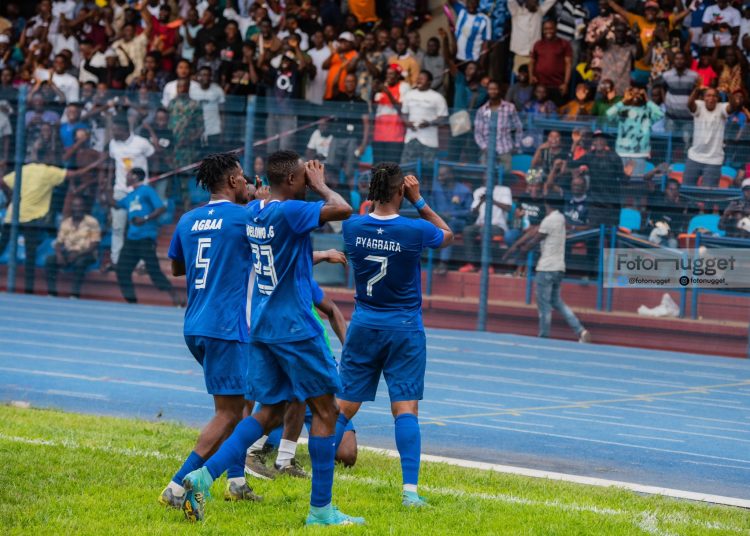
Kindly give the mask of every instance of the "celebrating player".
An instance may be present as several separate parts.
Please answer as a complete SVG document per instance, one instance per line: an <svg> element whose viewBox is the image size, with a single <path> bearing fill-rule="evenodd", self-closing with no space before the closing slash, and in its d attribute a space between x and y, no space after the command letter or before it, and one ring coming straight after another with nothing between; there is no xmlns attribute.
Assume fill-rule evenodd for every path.
<svg viewBox="0 0 750 536"><path fill-rule="evenodd" d="M176 227L169 250L174 276L187 275L188 302L184 323L184 337L190 351L203 368L207 391L214 396L215 416L202 431L194 449L159 497L159 501L166 506L181 508L185 497L182 481L189 472L199 468L231 432L242 417L249 344L249 337L245 316L248 282L251 266L251 248L246 238L246 203L250 200L247 183L237 158L229 154L216 154L205 157L197 173L197 183L211 193L210 203L184 214ZM259 500L245 481L243 456L238 456L229 467L225 500Z"/></svg>
<svg viewBox="0 0 750 536"><path fill-rule="evenodd" d="M338 396L340 411L336 428L337 446L341 441L346 427L364 401L374 401L381 373L387 383L395 425L395 438L401 461L403 482L402 502L406 506L420 507L428 504L417 492L420 459L421 439L418 418L418 402L423 396L426 361L426 344L421 311L421 257L423 249L445 247L453 242L453 233L443 220L429 207L420 195L418 180L413 176L404 177L399 166L393 163L380 163L373 168L368 199L372 201L374 209L370 214L351 218L342 225L345 244L354 273L356 286L356 305L343 350L340 366L342 389ZM398 215L404 196L414 205L423 219L409 219Z"/></svg>
<svg viewBox="0 0 750 536"><path fill-rule="evenodd" d="M313 412L309 449L312 466L312 489L307 525L338 525L363 524L365 520L345 515L332 505L336 418L337 410L334 395L341 387L335 361L325 345L322 328L312 315L312 248L310 233L326 222L346 220L353 210L341 196L326 186L323 165L316 161L304 163L295 152L280 151L268 157L267 170L271 191L269 200L254 201L248 206L247 235L252 248L256 276L252 304L250 385L252 398L264 405L259 412L242 420L232 434L202 468L188 474L183 481L186 491L183 507L190 518L202 518L205 495L213 482L260 437L281 424L288 401L305 400ZM324 200L317 202L303 202L307 186Z"/></svg>
<svg viewBox="0 0 750 536"><path fill-rule="evenodd" d="M293 403L288 406L283 425L257 441L248 449L245 464L246 472L259 478L272 479L279 473L306 479L307 475L295 460L296 448L303 424L310 430L312 415L304 403ZM327 346L333 356L333 351L328 335L318 311L326 315L333 330L343 346L345 340L346 328L346 320L337 306L324 292L313 279L313 314L323 327ZM348 468L356 464L357 450L356 433L352 422L350 422L336 451L336 460ZM325 260L346 264L345 254L332 250L325 252L314 252L314 261L323 260L322 255L328 254ZM266 466L267 458L274 448L278 448L278 453L273 468Z"/></svg>

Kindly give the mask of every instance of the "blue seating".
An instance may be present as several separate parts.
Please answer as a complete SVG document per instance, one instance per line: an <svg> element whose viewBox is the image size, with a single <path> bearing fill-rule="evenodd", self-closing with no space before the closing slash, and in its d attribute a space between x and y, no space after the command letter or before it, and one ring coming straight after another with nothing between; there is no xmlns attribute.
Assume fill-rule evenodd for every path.
<svg viewBox="0 0 750 536"><path fill-rule="evenodd" d="M738 171L734 168L730 166L721 166L721 175L729 177L734 180L737 176Z"/></svg>
<svg viewBox="0 0 750 536"><path fill-rule="evenodd" d="M641 228L641 213L637 210L630 208L622 208L620 212L619 226L627 229L631 231L635 231Z"/></svg>
<svg viewBox="0 0 750 536"><path fill-rule="evenodd" d="M520 171L526 173L529 169L531 167L532 157L531 155L522 154L512 155L512 171Z"/></svg>
<svg viewBox="0 0 750 536"><path fill-rule="evenodd" d="M692 234L698 229L705 229L718 236L725 236L725 232L719 229L720 216L715 214L704 214L695 216L690 220L687 233Z"/></svg>

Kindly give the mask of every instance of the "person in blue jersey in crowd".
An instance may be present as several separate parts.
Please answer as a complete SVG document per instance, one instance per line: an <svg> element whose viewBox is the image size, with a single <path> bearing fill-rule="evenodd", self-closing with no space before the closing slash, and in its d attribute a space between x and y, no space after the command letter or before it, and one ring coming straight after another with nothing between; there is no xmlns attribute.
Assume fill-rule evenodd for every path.
<svg viewBox="0 0 750 536"><path fill-rule="evenodd" d="M166 211L166 207L152 186L145 182L146 174L142 168L133 168L128 173L126 179L128 188L132 189L123 199L115 200L110 192L109 202L111 206L126 210L128 226L126 237L116 269L117 281L124 299L129 303L137 303L132 277L132 273L137 264L142 260L153 283L158 289L169 293L175 305L182 305L182 299L161 270L156 252L156 242L159 230L159 218Z"/></svg>
<svg viewBox="0 0 750 536"><path fill-rule="evenodd" d="M341 196L326 186L324 166L315 160L304 163L294 151L278 151L267 159L267 172L271 195L267 200L254 200L248 208L246 233L253 252L255 283L252 299L251 360L248 375L251 397L263 405L259 412L242 420L231 435L201 468L188 474L183 481L186 492L185 511L198 511L202 518L205 496L213 482L258 439L281 424L289 401L306 401L314 413L308 447L312 466L311 500L306 525L340 525L363 524L365 519L345 515L332 504L337 406L334 395L341 387L335 361L326 346L321 326L312 313L312 245L310 233L327 222L346 220L353 210ZM308 188L323 200L316 202L303 202Z"/></svg>
<svg viewBox="0 0 750 536"><path fill-rule="evenodd" d="M336 430L337 445L341 442L346 427L365 401L374 401L381 373L387 383L395 425L395 438L401 461L403 484L402 503L408 507L421 507L428 504L417 492L420 461L421 439L418 418L418 402L423 396L426 361L426 340L422 321L421 302L421 256L425 248L439 248L449 246L453 240L453 233L444 220L428 206L420 194L418 179L413 176L404 177L401 169L396 163L379 163L373 169L368 198L373 202L373 211L367 215L353 217L344 223L343 230L346 251L353 269L356 287L355 308L347 335L339 368L342 384L338 399L340 410ZM422 219L408 219L398 214L404 197L418 210Z"/></svg>
<svg viewBox="0 0 750 536"><path fill-rule="evenodd" d="M197 174L197 183L210 192L210 202L183 215L176 226L169 250L173 275L186 276L188 300L184 323L184 337L190 351L203 369L207 391L214 397L215 415L202 431L194 449L158 499L166 506L182 508L185 497L182 481L189 472L202 466L206 459L212 455L241 419L244 403L245 379L249 353L249 334L245 318L248 280L251 268L251 248L246 238L246 205L249 201L248 185L237 158L230 154L212 154L203 159ZM239 457L228 470L228 482L224 497L228 500L260 500L244 480L244 457Z"/></svg>
<svg viewBox="0 0 750 536"><path fill-rule="evenodd" d="M306 479L307 473L297 464L295 457L297 444L304 422L309 434L313 415L304 403L289 404L283 425L257 441L248 449L245 464L245 469L247 473L262 479L274 479L278 473ZM336 305L313 279L313 314L324 327L324 323L318 312L326 315L333 330L343 346L347 328L344 316ZM346 468L356 464L357 452L356 432L350 420L342 440L336 451L336 461L342 463ZM327 262L341 262L346 265L346 258L344 254L333 250L326 252L314 252L314 263L318 260L315 254L327 254ZM272 468L267 463L270 454L278 448L277 458ZM327 331L323 331L329 351L334 354ZM253 411L250 406L248 412Z"/></svg>

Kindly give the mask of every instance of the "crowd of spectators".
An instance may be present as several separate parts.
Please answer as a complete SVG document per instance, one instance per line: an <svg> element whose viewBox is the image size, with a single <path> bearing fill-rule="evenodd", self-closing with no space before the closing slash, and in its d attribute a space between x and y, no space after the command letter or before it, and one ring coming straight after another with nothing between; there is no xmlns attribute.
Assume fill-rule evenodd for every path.
<svg viewBox="0 0 750 536"><path fill-rule="evenodd" d="M492 150L505 179L492 195L492 232L503 259L519 265L544 214L543 194L561 192L569 231L618 224L619 208L631 207L642 215L640 228L630 230L660 245L674 245L693 215L703 212L720 214L719 228L729 236L750 237L747 165L750 10L724 1L646 0L449 0L441 10L417 0L302 0L43 0L27 3L9 1L0 6L0 176L4 205L12 194L19 87L27 87L21 231L26 243L27 290L32 290L36 248L46 234L59 234L56 248L46 261L50 292L55 292L55 277L60 267L79 272L93 262L116 272L125 298L134 301L131 273L141 262L159 288L172 292L149 251L168 206L179 214L196 202L190 172L180 170L210 152L238 149L247 137L264 140L253 173L263 176L263 153L290 148L325 161L330 183L350 197L357 209L366 202L366 162L388 160L422 164L422 178L433 204L464 234L463 252L443 250L438 270L475 270L487 193L448 166L432 177L435 159L486 165ZM743 194L716 204L679 194L681 184L695 189L742 188ZM170 178L152 184L155 195L131 195L142 186L132 179L171 172ZM247 96L258 96L250 129L246 131ZM527 169L514 169L514 157L525 154L532 159ZM0 240L0 256L9 237L5 225Z"/></svg>

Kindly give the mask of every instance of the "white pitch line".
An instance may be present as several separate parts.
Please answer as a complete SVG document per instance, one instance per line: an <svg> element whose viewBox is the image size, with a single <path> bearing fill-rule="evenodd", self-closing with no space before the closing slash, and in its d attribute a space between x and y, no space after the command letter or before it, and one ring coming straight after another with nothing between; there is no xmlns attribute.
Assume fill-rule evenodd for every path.
<svg viewBox="0 0 750 536"><path fill-rule="evenodd" d="M176 369L139 365L133 365L124 363L98 362L86 360L58 357L43 356L28 354L5 352L0 352L0 356L4 356L14 358L20 358L35 361L48 361L80 365L100 366L107 368L119 368L131 370L136 370L152 372L160 372L172 374L191 376L203 376L203 374L197 370L187 369Z"/></svg>
<svg viewBox="0 0 750 536"><path fill-rule="evenodd" d="M588 477L465 460L424 454L421 460L430 463L442 463L458 467L476 469L494 472L554 480L601 487L615 487L646 494L661 495L685 499L746 508L750 507L750 501L735 498L704 494ZM538 507L542 506L566 511L587 512L603 516L629 516L638 515L638 520L632 521L642 528L640 520L647 516L655 516L651 511L632 512L590 505L584 505L553 500L542 501L504 494L492 494L472 492L458 489L421 485L422 489L437 494L458 497L468 497L483 500ZM71 440L58 441L7 435L0 433L0 441L4 441L31 445L68 448L74 450L91 450L133 457L149 457L177 461L183 460L180 456L165 454L161 452L129 448L125 449L109 446L93 446L81 445ZM744 528L715 523L709 523L686 516L676 521L707 528L712 528L740 533L744 532ZM375 486L392 487L392 483L387 481L339 473L334 478ZM393 458L399 458L398 451L369 447L359 445L360 449L384 455ZM659 535L658 527L646 530ZM300 438L300 443L306 443L306 438ZM670 517L665 521L673 521Z"/></svg>
<svg viewBox="0 0 750 536"><path fill-rule="evenodd" d="M538 478L602 487L614 487L651 495L661 495L670 497L746 508L750 508L750 499L745 499L655 486L591 477L541 470L498 464L487 463L426 454L422 454L421 460L426 462L443 463L454 466ZM393 450L359 446L360 448L394 458L399 458L399 453Z"/></svg>
<svg viewBox="0 0 750 536"><path fill-rule="evenodd" d="M120 337L102 336L60 331L56 331L45 328L44 331L45 336L88 340L97 341L103 341L106 343L119 343L132 344L138 342L138 339ZM40 330L14 327L10 327L0 326L0 332L38 334ZM171 343L149 340L149 346L158 346L170 348L178 348L183 350L187 347L183 344Z"/></svg>
<svg viewBox="0 0 750 536"><path fill-rule="evenodd" d="M617 436L629 438L634 438L650 440L671 442L676 443L685 443L685 440L673 439L667 439L669 438L651 436L632 434L628 434L618 433Z"/></svg>

